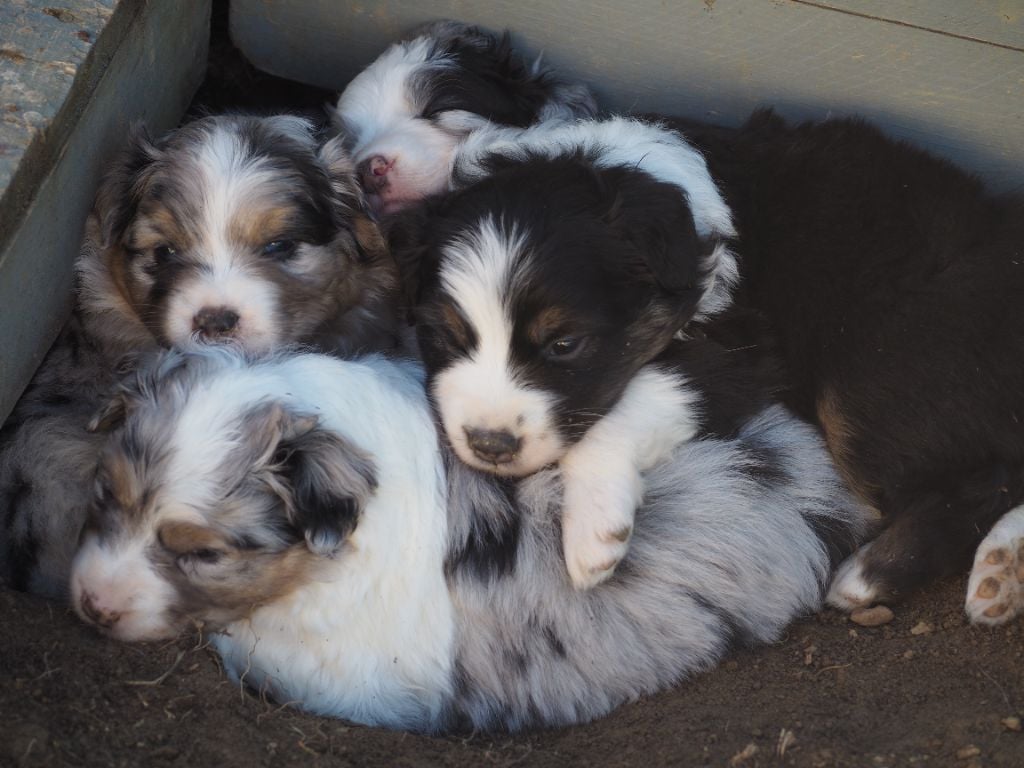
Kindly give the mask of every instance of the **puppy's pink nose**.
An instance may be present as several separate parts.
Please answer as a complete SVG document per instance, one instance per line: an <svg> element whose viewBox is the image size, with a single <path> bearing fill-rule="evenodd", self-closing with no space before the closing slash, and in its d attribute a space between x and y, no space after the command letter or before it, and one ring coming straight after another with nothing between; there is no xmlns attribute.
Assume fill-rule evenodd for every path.
<svg viewBox="0 0 1024 768"><path fill-rule="evenodd" d="M87 619L99 627L106 629L110 629L117 623L121 616L120 612L107 610L97 605L96 599L89 591L83 591L80 602L82 612Z"/></svg>
<svg viewBox="0 0 1024 768"><path fill-rule="evenodd" d="M203 337L212 338L227 334L234 330L240 318L236 312L226 307L204 307L193 317L193 330L199 332Z"/></svg>
<svg viewBox="0 0 1024 768"><path fill-rule="evenodd" d="M376 155L359 163L357 167L358 174L365 189L371 192L378 192L389 184L387 177L394 166L395 160L389 160L383 156Z"/></svg>

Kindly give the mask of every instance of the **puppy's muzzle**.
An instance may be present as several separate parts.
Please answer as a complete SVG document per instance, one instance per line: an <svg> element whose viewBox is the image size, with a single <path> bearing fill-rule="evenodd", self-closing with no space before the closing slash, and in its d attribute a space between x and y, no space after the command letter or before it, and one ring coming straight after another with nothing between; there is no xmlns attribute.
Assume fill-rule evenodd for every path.
<svg viewBox="0 0 1024 768"><path fill-rule="evenodd" d="M82 593L80 601L81 612L90 622L99 627L105 629L111 629L119 620L121 615L119 612L106 610L97 605L91 593L86 591Z"/></svg>
<svg viewBox="0 0 1024 768"><path fill-rule="evenodd" d="M193 318L193 330L208 338L214 338L231 333L236 327L240 318L236 312L226 307L211 308L207 307L200 310Z"/></svg>
<svg viewBox="0 0 1024 768"><path fill-rule="evenodd" d="M469 447L478 458L485 462L495 464L506 464L513 460L521 445L521 440L507 431L470 429L463 427Z"/></svg>

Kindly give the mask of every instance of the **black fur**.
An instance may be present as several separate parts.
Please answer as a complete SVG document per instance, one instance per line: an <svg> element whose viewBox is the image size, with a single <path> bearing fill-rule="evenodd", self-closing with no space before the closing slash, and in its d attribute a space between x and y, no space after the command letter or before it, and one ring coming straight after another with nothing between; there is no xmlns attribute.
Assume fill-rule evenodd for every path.
<svg viewBox="0 0 1024 768"><path fill-rule="evenodd" d="M739 230L745 303L764 312L773 329L788 372L790 406L822 424L841 467L856 489L883 512L887 526L866 558L867 573L882 599L900 597L936 576L964 570L977 544L1002 512L1024 501L1024 303L1024 199L989 195L978 180L948 163L888 137L863 121L847 119L792 126L766 110L735 131L679 122L678 126L705 154L732 207Z"/></svg>
<svg viewBox="0 0 1024 768"><path fill-rule="evenodd" d="M643 173L623 168L599 170L582 156L502 164L487 178L465 190L432 200L393 224L389 237L401 270L408 303L416 306L419 338L429 378L475 347L472 329L453 328L444 318L455 309L437 280L443 248L492 215L504 229L527 233L530 277L514 290L512 360L524 380L560 395L561 429L576 438L615 403L634 374L643 366L655 360L694 313L701 294L698 277L706 246L697 236L686 200L676 187L656 181ZM579 354L553 362L545 346L565 335L583 339ZM564 316L539 339L530 328L539 316L553 307Z"/></svg>
<svg viewBox="0 0 1024 768"><path fill-rule="evenodd" d="M533 73L522 58L513 49L507 32L497 37L475 27L455 28L455 34L438 38L429 57L454 61L456 66L444 70L444 77L432 72L423 76L423 83L430 95L422 111L424 117L429 119L441 112L453 110L467 111L499 124L524 127L537 121L540 109L553 95L554 80L545 72Z"/></svg>

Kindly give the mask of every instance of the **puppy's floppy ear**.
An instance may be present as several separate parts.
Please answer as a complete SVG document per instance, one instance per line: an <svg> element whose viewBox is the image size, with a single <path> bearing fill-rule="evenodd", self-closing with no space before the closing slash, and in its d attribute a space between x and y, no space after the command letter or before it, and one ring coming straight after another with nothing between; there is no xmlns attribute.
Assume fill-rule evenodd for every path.
<svg viewBox="0 0 1024 768"><path fill-rule="evenodd" d="M134 404L134 400L125 391L119 391L105 402L89 421L86 427L88 432L97 433L109 432L119 427L124 423Z"/></svg>
<svg viewBox="0 0 1024 768"><path fill-rule="evenodd" d="M160 387L172 385L189 372L191 363L199 359L194 354L173 350L162 350L155 355L131 354L123 356L116 364L116 370L122 377L115 391L93 416L85 428L90 432L108 432L121 426L140 403L147 399L152 400Z"/></svg>
<svg viewBox="0 0 1024 768"><path fill-rule="evenodd" d="M673 185L657 181L645 174L621 168L602 171L610 194L605 218L619 238L634 245L640 262L629 265L633 274L643 279L651 280L663 290L672 294L681 294L699 289L701 264L709 248L698 235L692 213L683 191Z"/></svg>
<svg viewBox="0 0 1024 768"><path fill-rule="evenodd" d="M94 209L99 220L103 247L108 248L122 235L135 215L138 204L144 191L153 165L163 155L151 140L144 125L136 124L131 127L126 145L116 157L100 184L96 195Z"/></svg>
<svg viewBox="0 0 1024 768"><path fill-rule="evenodd" d="M337 551L357 524L362 510L377 487L376 468L371 457L341 435L319 426L317 417L295 413L279 403L273 402L262 406L246 417L246 424L263 448L263 455L256 460L257 471L271 489L284 501L289 521L303 532L308 547L315 555L330 555Z"/></svg>

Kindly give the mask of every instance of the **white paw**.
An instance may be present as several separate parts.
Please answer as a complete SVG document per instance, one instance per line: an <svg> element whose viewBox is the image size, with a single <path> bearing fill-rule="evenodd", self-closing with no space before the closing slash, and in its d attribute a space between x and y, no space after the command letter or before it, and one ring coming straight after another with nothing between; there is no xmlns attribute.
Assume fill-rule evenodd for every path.
<svg viewBox="0 0 1024 768"><path fill-rule="evenodd" d="M982 542L978 548L968 584L965 609L972 623L994 626L1005 623L1020 614L1024 608L1024 507L1017 507L1003 516Z"/></svg>
<svg viewBox="0 0 1024 768"><path fill-rule="evenodd" d="M850 611L869 606L874 603L878 593L877 587L869 583L864 575L863 568L863 558L871 547L870 543L863 546L846 559L837 570L826 598L826 602L832 606L845 611Z"/></svg>
<svg viewBox="0 0 1024 768"><path fill-rule="evenodd" d="M636 509L642 496L642 481L638 473L632 472L623 477L587 475L579 476L563 473L564 486L562 527L563 531L563 551L568 571L574 587L579 590L589 589L609 578L628 550Z"/></svg>

